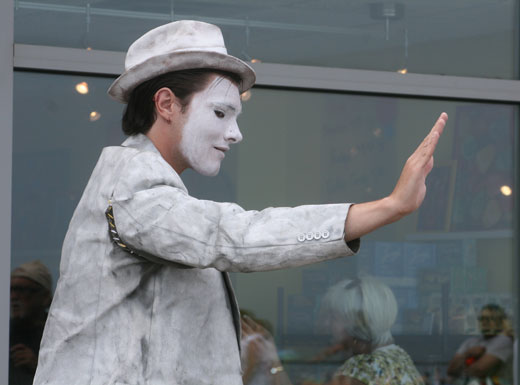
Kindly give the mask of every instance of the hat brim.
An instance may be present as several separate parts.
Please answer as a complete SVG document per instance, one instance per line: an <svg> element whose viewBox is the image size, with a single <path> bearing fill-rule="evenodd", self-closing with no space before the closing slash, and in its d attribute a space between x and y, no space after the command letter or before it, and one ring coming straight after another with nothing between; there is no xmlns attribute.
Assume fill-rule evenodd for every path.
<svg viewBox="0 0 520 385"><path fill-rule="evenodd" d="M251 67L241 60L233 56L215 52L201 51L184 51L182 52L175 52L153 57L127 70L114 81L108 90L108 94L114 99L123 103L127 103L133 89L138 85L157 76L170 72L189 69L196 69L203 68L220 70L230 72L239 76L241 80L239 87L241 93L251 88L257 79L254 71Z"/></svg>

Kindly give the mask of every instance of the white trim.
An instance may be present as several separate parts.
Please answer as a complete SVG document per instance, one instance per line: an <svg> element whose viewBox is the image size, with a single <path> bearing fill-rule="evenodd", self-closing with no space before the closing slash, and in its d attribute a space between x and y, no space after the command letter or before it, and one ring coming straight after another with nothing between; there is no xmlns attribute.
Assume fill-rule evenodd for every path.
<svg viewBox="0 0 520 385"><path fill-rule="evenodd" d="M252 65L257 73L257 86L288 87L302 89L387 94L407 96L464 99L486 101L509 102L520 102L520 81L514 80L491 79L436 75L410 74L402 74L390 72L307 66L265 63L254 63ZM117 76L123 71L125 54L121 52L15 44L14 55L14 65L16 69L27 69L69 72L81 72Z"/></svg>
<svg viewBox="0 0 520 385"><path fill-rule="evenodd" d="M259 63L253 66L257 72L259 80L256 84L265 85L351 92L375 93L410 96L467 99L487 101L516 102L520 101L520 81L436 75L412 74L403 74L391 72L319 67Z"/></svg>
<svg viewBox="0 0 520 385"><path fill-rule="evenodd" d="M92 50L46 46L14 44L14 65L15 69L24 69L45 70L69 72L83 72L87 73L113 75L116 76L122 72L124 65L125 53L119 52Z"/></svg>
<svg viewBox="0 0 520 385"><path fill-rule="evenodd" d="M9 314L11 255L11 220L12 154L13 112L13 49L14 13L12 1L0 1L0 8L0 57L0 114L2 118L0 122L0 231L0 353L0 384L8 384L9 342Z"/></svg>

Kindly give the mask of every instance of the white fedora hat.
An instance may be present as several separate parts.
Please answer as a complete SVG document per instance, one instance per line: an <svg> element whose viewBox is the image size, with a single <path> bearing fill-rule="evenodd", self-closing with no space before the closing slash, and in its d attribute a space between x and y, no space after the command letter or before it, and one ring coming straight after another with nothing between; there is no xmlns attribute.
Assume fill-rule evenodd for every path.
<svg viewBox="0 0 520 385"><path fill-rule="evenodd" d="M220 28L214 25L203 22L187 20L182 20L160 26L148 32L135 41L129 48L126 56L124 73L113 82L108 91L109 95L115 99L124 103L128 102L131 91L138 85L145 81L166 73L180 70L206 68L227 71L237 75L241 78L240 92L244 92L254 85L256 78L254 70L243 61L235 57L228 55Z"/></svg>

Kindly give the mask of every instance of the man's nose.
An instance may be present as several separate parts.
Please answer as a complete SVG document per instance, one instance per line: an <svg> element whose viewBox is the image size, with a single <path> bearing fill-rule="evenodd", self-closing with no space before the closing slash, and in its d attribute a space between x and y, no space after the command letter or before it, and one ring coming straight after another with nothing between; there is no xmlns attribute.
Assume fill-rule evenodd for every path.
<svg viewBox="0 0 520 385"><path fill-rule="evenodd" d="M238 125L237 122L231 123L227 130L225 135L225 139L227 142L234 143L239 143L243 138Z"/></svg>

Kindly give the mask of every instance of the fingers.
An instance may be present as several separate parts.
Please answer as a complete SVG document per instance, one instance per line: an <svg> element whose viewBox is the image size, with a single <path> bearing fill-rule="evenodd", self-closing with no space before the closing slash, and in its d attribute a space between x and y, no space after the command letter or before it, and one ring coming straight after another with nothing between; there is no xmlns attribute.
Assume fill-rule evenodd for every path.
<svg viewBox="0 0 520 385"><path fill-rule="evenodd" d="M432 157L439 140L440 136L442 133L446 124L448 118L447 114L443 112L439 117L428 135L426 136L413 155L418 156L422 159L422 165L426 164L430 159Z"/></svg>
<svg viewBox="0 0 520 385"><path fill-rule="evenodd" d="M254 332L253 328L248 324L247 320L243 317L242 318L241 326L242 332L245 335L253 334Z"/></svg>
<svg viewBox="0 0 520 385"><path fill-rule="evenodd" d="M257 329L257 323L250 318L249 316L245 315L243 315L242 318L242 324L248 331L255 332Z"/></svg>
<svg viewBox="0 0 520 385"><path fill-rule="evenodd" d="M443 112L439 117L433 127L429 134L423 142L425 144L425 148L426 152L425 156L429 156L433 155L433 153L437 144L441 134L442 134L448 118L447 114Z"/></svg>
<svg viewBox="0 0 520 385"><path fill-rule="evenodd" d="M26 346L22 344L12 346L10 350L13 363L15 367L30 366L36 366L37 361L37 357L31 349Z"/></svg>
<svg viewBox="0 0 520 385"><path fill-rule="evenodd" d="M431 131L431 133L436 132L438 132L439 136L441 135L446 124L448 120L448 116L444 111L439 117L433 127Z"/></svg>
<svg viewBox="0 0 520 385"><path fill-rule="evenodd" d="M11 347L10 350L13 353L18 351L22 351L28 349L29 349L26 345L22 344L16 344Z"/></svg>
<svg viewBox="0 0 520 385"><path fill-rule="evenodd" d="M270 334L262 325L255 321L250 317L246 315L245 314L242 318L243 324L245 324L251 332L262 334L264 336L269 336Z"/></svg>
<svg viewBox="0 0 520 385"><path fill-rule="evenodd" d="M426 158L427 162L432 157L438 143L440 137L438 133L437 132L433 132L427 137L428 141L425 147L422 155Z"/></svg>

